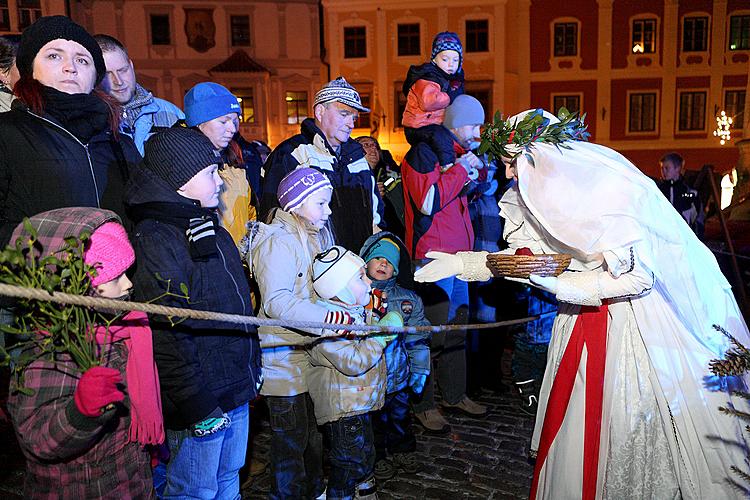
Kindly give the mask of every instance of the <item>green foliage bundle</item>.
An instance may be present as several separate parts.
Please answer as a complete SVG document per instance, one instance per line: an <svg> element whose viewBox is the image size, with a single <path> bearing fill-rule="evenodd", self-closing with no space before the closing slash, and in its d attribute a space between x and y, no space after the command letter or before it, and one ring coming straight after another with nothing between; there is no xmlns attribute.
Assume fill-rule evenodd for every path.
<svg viewBox="0 0 750 500"><path fill-rule="evenodd" d="M584 122L585 114L579 118L577 113L571 113L564 107L558 111L559 123L552 123L543 114L543 110L539 109L527 114L523 119L512 121L503 117L500 112L496 112L492 123L487 124L481 134L481 142L478 152L482 154L487 153L490 159L508 159L512 160L522 152L527 151L536 143L545 143L554 144L560 148L570 149L565 143L572 140L584 141L588 139L590 135Z"/></svg>

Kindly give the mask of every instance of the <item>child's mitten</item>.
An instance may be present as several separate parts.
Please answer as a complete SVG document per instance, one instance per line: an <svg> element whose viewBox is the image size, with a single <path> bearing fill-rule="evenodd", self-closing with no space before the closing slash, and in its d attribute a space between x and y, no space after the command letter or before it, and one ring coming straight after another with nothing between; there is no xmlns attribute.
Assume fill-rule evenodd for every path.
<svg viewBox="0 0 750 500"><path fill-rule="evenodd" d="M404 325L402 316L398 312L392 311L383 316L377 323L378 326L384 326L403 327ZM387 343L395 339L398 335L397 333L389 334L384 332L375 336L374 338L385 347Z"/></svg>
<svg viewBox="0 0 750 500"><path fill-rule="evenodd" d="M329 311L326 315L324 321L326 323L341 324L345 324L349 325L354 323L354 318L348 313L344 311ZM349 333L349 330L345 329L335 330L335 333L342 335Z"/></svg>
<svg viewBox="0 0 750 500"><path fill-rule="evenodd" d="M411 388L414 394L418 395L422 393L427 378L427 374L413 373L413 371L410 375L408 384Z"/></svg>
<svg viewBox="0 0 750 500"><path fill-rule="evenodd" d="M96 417L101 415L109 404L124 401L124 394L117 388L117 384L122 383L122 377L120 373L117 369L99 366L94 366L82 374L74 393L74 398L75 404L80 413L88 417Z"/></svg>

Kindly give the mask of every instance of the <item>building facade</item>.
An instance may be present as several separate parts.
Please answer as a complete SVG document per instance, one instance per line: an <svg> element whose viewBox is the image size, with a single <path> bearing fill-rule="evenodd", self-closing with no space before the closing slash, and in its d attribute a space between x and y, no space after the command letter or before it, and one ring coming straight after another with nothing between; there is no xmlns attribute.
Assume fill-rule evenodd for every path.
<svg viewBox="0 0 750 500"><path fill-rule="evenodd" d="M136 70L139 82L159 97L169 100L182 107L184 94L198 82L211 81L224 85L240 98L243 110L241 130L246 138L263 140L273 145L299 132L299 123L310 114L312 98L321 81L319 8L316 0L235 1L125 0L80 0L71 4L71 16L93 33L106 33L118 38L127 48Z"/></svg>
<svg viewBox="0 0 750 500"><path fill-rule="evenodd" d="M555 111L562 107L586 113L593 140L621 151L649 175L657 175L659 158L668 151L679 151L686 159L687 168L697 169L709 163L724 172L737 163L738 151L732 144L750 129L747 95L750 48L750 4L745 0L568 0L494 0L459 2L411 1L406 4L396 1L324 0L326 56L332 75L342 74L362 88L375 109L362 131L368 126L379 134L379 140L399 156L407 148L399 122L404 98L399 89L409 65L429 60L432 35L443 30L457 31L464 43L467 90L485 104L488 115L497 110L509 115L535 106ZM721 110L733 119L732 140L722 147L713 133Z"/></svg>

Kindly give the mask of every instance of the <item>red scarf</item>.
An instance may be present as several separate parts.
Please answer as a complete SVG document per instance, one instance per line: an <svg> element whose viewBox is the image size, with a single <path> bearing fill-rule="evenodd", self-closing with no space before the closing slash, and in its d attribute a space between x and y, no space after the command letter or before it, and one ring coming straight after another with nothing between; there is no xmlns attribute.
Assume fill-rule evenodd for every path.
<svg viewBox="0 0 750 500"><path fill-rule="evenodd" d="M128 353L125 371L130 402L131 422L129 433L129 441L144 444L158 444L164 442L165 435L163 422L159 380L153 356L152 334L146 314L140 311L132 311L107 329L103 326L97 326L95 332L96 340L99 345L124 340Z"/></svg>

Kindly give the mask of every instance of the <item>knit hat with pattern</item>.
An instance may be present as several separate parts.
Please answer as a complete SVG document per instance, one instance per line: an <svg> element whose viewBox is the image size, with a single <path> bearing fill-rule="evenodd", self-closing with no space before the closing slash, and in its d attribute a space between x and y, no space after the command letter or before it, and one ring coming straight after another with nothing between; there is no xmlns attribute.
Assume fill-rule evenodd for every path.
<svg viewBox="0 0 750 500"><path fill-rule="evenodd" d="M96 269L96 276L91 277L91 283L93 287L112 281L124 273L135 262L135 256L133 248L130 243L126 232L123 226L116 222L107 222L96 229L91 235L87 243L87 247L84 253L84 262Z"/></svg>
<svg viewBox="0 0 750 500"><path fill-rule="evenodd" d="M174 127L154 134L145 144L144 165L173 189L177 191L199 172L210 165L222 163L220 153L216 151L209 138L197 130L181 127Z"/></svg>
<svg viewBox="0 0 750 500"><path fill-rule="evenodd" d="M340 246L334 246L327 250L317 255L312 266L313 288L320 297L327 300L336 297L346 303L354 303L356 300L348 290L348 284L350 280L366 263L356 254Z"/></svg>
<svg viewBox="0 0 750 500"><path fill-rule="evenodd" d="M439 53L447 50L451 50L457 52L459 56L459 68L461 67L463 52L462 44L457 34L453 32L439 32L433 39L431 55L431 60L434 60Z"/></svg>
<svg viewBox="0 0 750 500"><path fill-rule="evenodd" d="M241 114L241 108L237 99L230 91L221 85L211 82L202 82L191 88L186 94L184 100L184 110L186 118L186 123L189 127L193 127L203 123L230 113L234 113Z"/></svg>
<svg viewBox="0 0 750 500"><path fill-rule="evenodd" d="M307 167L302 167L294 170L285 176L281 181L277 190L277 195L281 208L285 211L290 212L302 205L309 196L322 189L333 189L329 179L322 173L314 169Z"/></svg>
<svg viewBox="0 0 750 500"><path fill-rule="evenodd" d="M33 61L42 47L53 40L62 39L76 42L83 46L92 56L97 75L96 84L101 82L106 73L106 67L100 47L94 38L84 28L65 16L58 15L41 17L23 31L16 57L16 65L21 76L33 76Z"/></svg>
<svg viewBox="0 0 750 500"><path fill-rule="evenodd" d="M340 102L353 108L361 112L370 112L370 109L362 105L360 96L356 89L345 80L343 76L340 76L325 85L316 93L314 101L314 106L329 102Z"/></svg>

